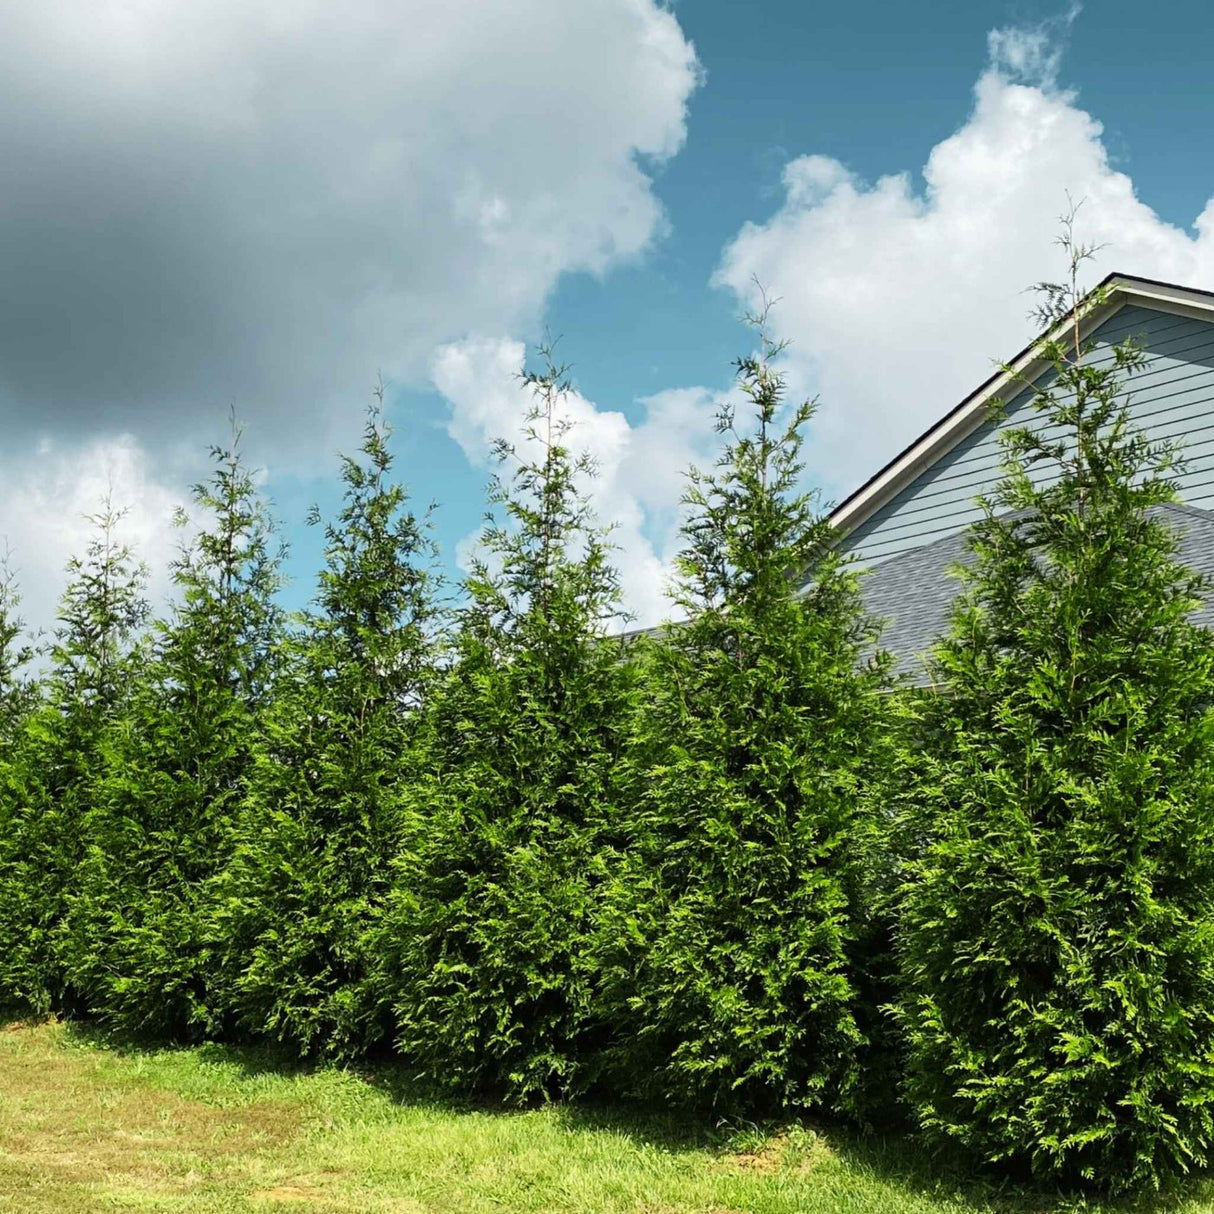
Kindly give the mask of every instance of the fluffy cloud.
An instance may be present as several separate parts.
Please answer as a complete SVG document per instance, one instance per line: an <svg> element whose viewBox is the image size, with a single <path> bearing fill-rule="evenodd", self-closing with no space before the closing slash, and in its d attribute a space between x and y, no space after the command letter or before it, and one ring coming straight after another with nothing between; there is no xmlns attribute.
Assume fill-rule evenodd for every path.
<svg viewBox="0 0 1214 1214"><path fill-rule="evenodd" d="M149 567L154 580L148 592L159 600L168 589L168 567L179 538L172 524L177 508L185 504L181 495L161 481L147 452L129 434L113 439L95 439L72 445L45 439L38 443L32 460L3 461L3 503L0 509L0 553L7 549L22 597L20 613L33 629L52 629L58 600L66 581L65 567L72 556L82 556L95 531L88 517L96 515L105 498L125 513L117 529L119 538L132 545Z"/></svg>
<svg viewBox="0 0 1214 1214"><path fill-rule="evenodd" d="M811 476L836 497L850 490L990 374L994 362L1016 351L1031 335L1029 284L1060 275L1055 235L1068 198L1081 199L1080 238L1104 246L1087 270L1093 279L1113 269L1214 288L1214 202L1198 217L1192 235L1164 222L1136 196L1132 180L1111 167L1098 121L1056 83L1065 28L1073 13L1050 26L996 30L989 35L990 61L975 85L973 111L957 132L934 147L923 170L923 190L904 172L866 183L833 158L805 154L785 166L783 206L767 222L747 224L725 250L715 278L753 308L755 279L780 300L770 317L776 336L791 341L785 364L793 394L821 395L807 453ZM622 414L603 412L580 396L568 402L582 443L598 456L604 473L595 491L602 516L616 524L629 600L644 623L659 617L665 604L659 591L675 545L682 467L711 456L704 440L714 393L694 387L649 399L644 423L633 428ZM512 433L524 404L514 377L522 366L522 346L508 341L472 341L445 346L431 367L434 381L452 403L451 432L472 459L483 459L492 435Z"/></svg>
<svg viewBox="0 0 1214 1214"><path fill-rule="evenodd" d="M683 487L683 471L693 462L704 463L715 446L710 422L717 399L708 388L675 389L643 399L645 419L634 426L622 412L602 410L575 390L562 400L562 414L572 425L568 441L571 448L589 453L595 460L598 476L582 488L589 492L601 521L613 528L626 605L641 626L658 623L670 608L664 592L678 538L679 502ZM492 441L500 436L521 444L524 418L530 403L529 390L518 381L526 353L522 343L507 339L476 338L448 344L437 350L431 365L432 380L452 406L448 431L474 463L485 464ZM464 542L465 557L473 536Z"/></svg>
<svg viewBox="0 0 1214 1214"><path fill-rule="evenodd" d="M991 61L975 86L973 110L960 130L934 147L922 171L924 189L905 171L865 183L832 158L806 154L785 167L783 205L767 222L747 224L726 249L715 281L750 299L755 277L781 301L771 317L780 336L791 340L788 368L798 387L823 399L808 451L814 474L836 495L849 491L989 375L996 361L1012 355L1030 336L1028 284L1061 276L1055 237L1068 196L1083 201L1077 226L1080 239L1104 246L1087 270L1092 281L1113 269L1208 288L1214 287L1214 201L1197 218L1192 235L1161 220L1136 194L1132 180L1111 167L1098 121L1056 84L1061 30L1057 28L997 30L990 35Z"/></svg>
<svg viewBox="0 0 1214 1214"><path fill-rule="evenodd" d="M272 437L272 472L329 472L329 452L356 434L366 385L379 369L396 383L421 382L435 346L472 331L519 332L534 324L561 273L598 272L641 253L665 225L646 167L678 151L699 71L692 48L661 0L447 0L343 0L11 0L0 5L0 111L20 121L0 121L0 431L3 435L0 528L17 550L30 620L48 623L63 559L104 486L93 473L113 463L115 502L132 506L132 522L170 496L234 402L256 436Z"/></svg>
<svg viewBox="0 0 1214 1214"><path fill-rule="evenodd" d="M417 379L436 344L471 331L516 332L534 322L558 276L572 269L596 272L642 251L664 224L643 164L672 155L684 140L686 105L699 76L694 51L659 0L513 0L488 4L481 0L261 0L17 0L0 5L0 110L21 120L0 123L0 264L0 416L7 439L44 431L135 432L151 446L213 427L231 400L279 438L278 464L330 449L358 417L362 386L380 369L398 381Z"/></svg>

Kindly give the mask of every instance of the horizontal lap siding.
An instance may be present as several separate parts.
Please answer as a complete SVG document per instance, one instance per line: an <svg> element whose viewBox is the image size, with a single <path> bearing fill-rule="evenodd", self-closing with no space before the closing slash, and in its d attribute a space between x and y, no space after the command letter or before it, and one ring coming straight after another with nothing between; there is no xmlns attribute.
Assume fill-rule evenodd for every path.
<svg viewBox="0 0 1214 1214"><path fill-rule="evenodd" d="M1128 380L1132 416L1151 438L1182 441L1185 467L1179 479L1183 501L1193 505L1214 509L1214 324L1136 306L1125 306L1096 331L1092 363L1108 363L1112 345L1132 337L1143 347L1147 366ZM1027 388L1008 401L1000 419L985 422L844 539L843 548L871 567L892 556L959 532L981 516L975 497L993 489L999 479L1002 454L997 435L1009 426L1028 426L1050 435L1031 406L1031 393Z"/></svg>

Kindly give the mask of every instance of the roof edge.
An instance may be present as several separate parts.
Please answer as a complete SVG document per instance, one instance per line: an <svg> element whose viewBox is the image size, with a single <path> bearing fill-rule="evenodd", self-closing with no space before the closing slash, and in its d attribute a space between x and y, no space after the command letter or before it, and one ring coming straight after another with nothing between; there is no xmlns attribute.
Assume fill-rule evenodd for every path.
<svg viewBox="0 0 1214 1214"><path fill-rule="evenodd" d="M833 509L828 519L841 538L853 531L977 427L986 416L988 405L1019 379L1034 379L1046 366L1038 353L1044 344L1064 336L1073 321L1073 310L1031 341L1008 362L911 443ZM1137 301L1158 309L1194 314L1214 321L1214 292L1121 273L1109 273L1091 292L1105 291L1107 298L1089 309L1081 318L1081 331L1084 337L1127 304Z"/></svg>

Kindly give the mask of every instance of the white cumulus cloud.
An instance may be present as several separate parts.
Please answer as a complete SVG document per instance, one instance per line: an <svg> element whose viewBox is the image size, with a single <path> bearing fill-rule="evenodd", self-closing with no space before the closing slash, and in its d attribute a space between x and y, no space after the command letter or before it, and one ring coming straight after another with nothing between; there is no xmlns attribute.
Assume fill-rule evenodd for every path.
<svg viewBox="0 0 1214 1214"><path fill-rule="evenodd" d="M111 434L130 430L149 443L212 430L232 399L250 419L280 422L279 466L292 455L325 452L357 426L359 390L378 370L398 382L418 381L436 344L475 331L516 332L534 324L560 274L599 271L642 252L666 222L645 167L678 151L699 65L673 14L657 0L358 0L9 0L0 6L0 110L21 120L0 123L0 417L8 433L72 428Z"/></svg>
<svg viewBox="0 0 1214 1214"><path fill-rule="evenodd" d="M6 476L0 487L0 530L19 553L29 619L47 624L69 538L80 539L79 515L97 507L95 467L130 456L128 471L195 466L233 401L259 442L256 454L274 473L329 474L331 450L354 441L362 414L362 388L380 371L395 384L422 384L435 346L473 332L521 333L535 326L561 274L599 272L640 255L666 228L650 169L679 150L699 69L693 48L663 0L256 0L7 0L0 4L0 112L16 119L0 125L0 409Z"/></svg>
<svg viewBox="0 0 1214 1214"><path fill-rule="evenodd" d="M149 595L159 601L168 592L169 566L180 538L172 524L177 508L185 504L183 496L162 479L147 452L129 434L113 439L93 439L74 444L46 439L39 442L32 459L0 458L3 479L0 491L0 552L7 551L22 601L18 612L32 630L53 631L58 601L67 582L66 567L71 557L82 557L96 530L88 518L97 515L105 499L123 515L115 532L150 568Z"/></svg>
<svg viewBox="0 0 1214 1214"><path fill-rule="evenodd" d="M593 456L598 475L584 486L602 523L612 528L626 606L640 625L656 624L668 614L670 605L665 594L671 560L677 550L684 470L693 462L703 463L716 447L711 423L716 395L706 388L673 389L641 400L646 416L635 425L621 412L601 409L576 390L563 397L560 414L572 425L567 440L570 449ZM530 390L518 380L526 359L523 343L504 338L473 338L445 345L436 352L431 365L432 381L452 407L448 429L473 464L486 465L492 442L498 438L522 444L523 423L531 401ZM468 537L461 548L466 559L473 537Z"/></svg>
<svg viewBox="0 0 1214 1214"><path fill-rule="evenodd" d="M799 156L785 166L783 206L768 220L745 225L725 251L715 280L750 301L755 278L780 301L770 318L779 337L789 339L788 370L796 387L823 400L807 449L811 472L836 496L847 493L987 377L997 361L1009 357L1031 337L1029 284L1059 278L1058 219L1070 198L1082 201L1076 229L1081 240L1104 246L1086 271L1091 282L1114 270L1214 289L1214 202L1208 204L1189 232L1165 222L1138 196L1131 178L1111 165L1098 119L1083 109L1076 95L1057 86L1061 27L994 31L990 37L991 61L976 83L972 110L960 129L934 147L922 169L922 186L907 172L895 172L870 182L859 179L838 161L818 155Z"/></svg>

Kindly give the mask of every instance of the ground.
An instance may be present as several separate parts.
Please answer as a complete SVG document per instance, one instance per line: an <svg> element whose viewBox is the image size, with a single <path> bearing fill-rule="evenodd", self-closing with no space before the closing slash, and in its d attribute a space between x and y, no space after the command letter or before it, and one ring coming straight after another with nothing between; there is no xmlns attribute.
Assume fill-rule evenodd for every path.
<svg viewBox="0 0 1214 1214"><path fill-rule="evenodd" d="M14 1023L0 1029L0 1210L34 1214L115 1210L434 1214L577 1212L581 1214L922 1214L1134 1209L1011 1191L940 1176L940 1167L899 1140L856 1139L806 1128L705 1127L679 1119L587 1109L552 1108L521 1112L455 1106L409 1095L398 1072L382 1070L363 1075L332 1068L285 1067L263 1052L212 1046L189 1049L135 1050L104 1041L94 1032L54 1023ZM1214 1184L1200 1181L1161 1206L1178 1214L1214 1211Z"/></svg>

